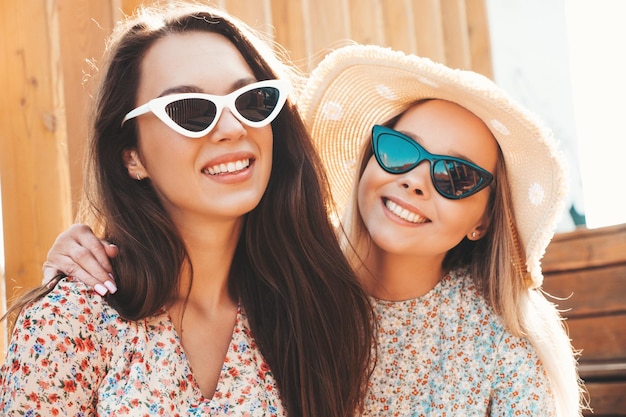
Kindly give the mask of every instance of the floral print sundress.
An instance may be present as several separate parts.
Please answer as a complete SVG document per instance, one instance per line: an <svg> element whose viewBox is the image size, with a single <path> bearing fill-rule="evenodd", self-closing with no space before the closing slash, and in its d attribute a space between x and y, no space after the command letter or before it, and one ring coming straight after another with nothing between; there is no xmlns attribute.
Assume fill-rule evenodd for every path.
<svg viewBox="0 0 626 417"><path fill-rule="evenodd" d="M285 414L273 375L259 350L251 333L245 311L239 308L231 342L222 369L214 396L206 399L201 393L168 313L164 311L150 318L134 321L124 320L100 297L84 284L65 278L49 294L25 308L18 317L0 374L0 416L198 416L281 417Z"/></svg>
<svg viewBox="0 0 626 417"><path fill-rule="evenodd" d="M530 341L510 334L502 325L501 321L475 287L466 270L456 270L444 277L430 292L419 298L397 302L372 299L378 326L378 360L369 385L364 416L397 417L446 416L450 417L473 416L535 416L548 417L554 415L555 403L546 373Z"/></svg>

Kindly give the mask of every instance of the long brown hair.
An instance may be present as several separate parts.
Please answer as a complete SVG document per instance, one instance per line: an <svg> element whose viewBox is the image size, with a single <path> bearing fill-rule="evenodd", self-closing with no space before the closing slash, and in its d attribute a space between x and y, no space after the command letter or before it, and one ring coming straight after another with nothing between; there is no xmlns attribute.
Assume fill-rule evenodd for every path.
<svg viewBox="0 0 626 417"><path fill-rule="evenodd" d="M273 123L273 167L267 190L257 207L247 214L231 267L229 283L236 291L249 319L254 336L276 379L282 399L290 416L323 417L351 417L358 408L369 372L373 322L369 303L340 249L327 214L328 188L321 163L305 127L295 108L289 102ZM110 40L96 100L87 156L85 209L81 218L104 238L119 245L119 254L113 261L118 288L115 294L106 296L108 303L127 319L139 319L153 314L165 306L179 285L179 271L188 258L185 246L149 180L137 181L129 177L122 158L123 151L137 146L136 127L132 120L121 127L121 120L135 105L143 56L155 41L172 33L202 31L222 34L236 46L259 80L287 77L290 71L261 39L241 22L213 8L196 5L145 9L135 18L117 28Z"/></svg>

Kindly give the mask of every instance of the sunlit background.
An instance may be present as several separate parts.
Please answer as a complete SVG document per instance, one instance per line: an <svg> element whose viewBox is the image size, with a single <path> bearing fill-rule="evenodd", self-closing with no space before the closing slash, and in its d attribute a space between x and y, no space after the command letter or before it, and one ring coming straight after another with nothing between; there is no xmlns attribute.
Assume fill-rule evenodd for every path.
<svg viewBox="0 0 626 417"><path fill-rule="evenodd" d="M559 227L560 231L570 230L583 221L590 228L626 223L625 177L622 170L626 165L622 159L626 151L626 130L623 126L626 116L626 54L623 43L626 38L626 0L487 0L495 81L528 107L538 113L554 131L561 144L570 165L570 200Z"/></svg>
<svg viewBox="0 0 626 417"><path fill-rule="evenodd" d="M626 38L626 2L619 0L567 0L566 14L569 27L568 33L576 128L578 134L584 199L589 228L626 222L626 176L623 170L626 165L624 158L626 150L626 50L623 45Z"/></svg>

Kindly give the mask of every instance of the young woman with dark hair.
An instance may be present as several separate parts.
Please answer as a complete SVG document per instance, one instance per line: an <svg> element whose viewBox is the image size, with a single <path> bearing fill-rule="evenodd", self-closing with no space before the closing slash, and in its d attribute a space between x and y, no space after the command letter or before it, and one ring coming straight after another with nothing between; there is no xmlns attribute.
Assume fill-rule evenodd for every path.
<svg viewBox="0 0 626 417"><path fill-rule="evenodd" d="M353 415L359 404L370 365L372 311L340 249L327 213L327 188L321 164L304 125L293 105L286 99L290 85L297 82L297 75L254 33L241 22L211 7L195 5L146 9L118 27L110 38L97 92L87 156L86 197L81 218L99 237L117 245L120 253L111 261L118 291L103 298L73 277L59 276L16 302L12 311L19 312L0 377L0 409L3 415L26 412L47 415L206 415L344 417Z"/></svg>

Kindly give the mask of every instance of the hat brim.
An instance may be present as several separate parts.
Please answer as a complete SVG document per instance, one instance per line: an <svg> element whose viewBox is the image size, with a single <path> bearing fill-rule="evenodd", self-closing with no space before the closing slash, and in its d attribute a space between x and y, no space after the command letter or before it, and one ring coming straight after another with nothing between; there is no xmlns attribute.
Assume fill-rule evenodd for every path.
<svg viewBox="0 0 626 417"><path fill-rule="evenodd" d="M566 194L563 161L550 130L546 128L538 117L523 108L489 79L475 72L452 69L424 58L373 45L351 45L330 53L311 74L308 82L298 101L298 106L325 164L334 199L340 212L345 207L351 191L358 157L364 141L370 137L372 125L385 122L407 110L415 102L424 99L441 99L453 102L472 112L486 124L496 139L503 153L512 195L516 224L527 255L527 266L536 286L541 284L540 260L553 234Z"/></svg>

